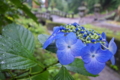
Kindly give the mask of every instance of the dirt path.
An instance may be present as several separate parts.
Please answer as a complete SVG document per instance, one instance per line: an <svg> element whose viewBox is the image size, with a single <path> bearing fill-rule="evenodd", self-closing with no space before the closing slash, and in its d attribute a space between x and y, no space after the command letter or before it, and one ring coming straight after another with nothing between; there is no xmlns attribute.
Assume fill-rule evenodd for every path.
<svg viewBox="0 0 120 80"><path fill-rule="evenodd" d="M107 65L101 73L100 73L98 77L88 77L92 80L120 80L120 74L117 73L111 69L110 69Z"/></svg>
<svg viewBox="0 0 120 80"><path fill-rule="evenodd" d="M109 23L105 20L98 21L94 21L94 16L92 17L86 17L82 19L82 22L81 24L85 23L83 24L90 24L100 27L105 27L114 31L120 31L120 25ZM75 22L79 23L79 20L81 19L77 18L66 18L60 17L53 15L52 18L53 16L53 21L56 22L61 23L70 24Z"/></svg>

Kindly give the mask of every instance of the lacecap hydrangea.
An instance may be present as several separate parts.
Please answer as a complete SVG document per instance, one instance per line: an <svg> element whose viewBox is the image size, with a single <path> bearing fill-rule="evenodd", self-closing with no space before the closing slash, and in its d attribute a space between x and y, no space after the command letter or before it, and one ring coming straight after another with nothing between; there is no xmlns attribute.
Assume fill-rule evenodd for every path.
<svg viewBox="0 0 120 80"><path fill-rule="evenodd" d="M57 57L59 61L62 65L67 65L73 62L76 57L81 57L84 63L84 65L87 71L91 73L96 75L97 74L101 72L104 68L105 67L105 63L110 59L113 65L115 64L115 60L114 56L117 50L117 47L114 41L114 38L111 39L109 43L108 42L106 38L106 34L104 32L101 34L91 29L86 29L85 27L78 25L80 24L74 23L72 24L70 24L63 26L54 27L52 35L47 39L43 46L44 49L54 41L56 41L55 42L57 49Z"/></svg>

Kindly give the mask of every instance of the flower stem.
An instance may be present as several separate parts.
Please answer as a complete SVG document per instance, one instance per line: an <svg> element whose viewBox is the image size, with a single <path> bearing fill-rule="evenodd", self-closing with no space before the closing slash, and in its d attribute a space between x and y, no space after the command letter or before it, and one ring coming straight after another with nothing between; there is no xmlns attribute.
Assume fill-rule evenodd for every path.
<svg viewBox="0 0 120 80"><path fill-rule="evenodd" d="M17 77L14 79L21 79L31 77L36 75L39 74L43 73L45 71L50 67L60 62L58 61L56 62L51 64L45 67L42 71L34 73L30 73L27 75L21 77Z"/></svg>
<svg viewBox="0 0 120 80"><path fill-rule="evenodd" d="M51 64L45 67L48 68L58 63L59 63L59 61L55 61L57 62Z"/></svg>

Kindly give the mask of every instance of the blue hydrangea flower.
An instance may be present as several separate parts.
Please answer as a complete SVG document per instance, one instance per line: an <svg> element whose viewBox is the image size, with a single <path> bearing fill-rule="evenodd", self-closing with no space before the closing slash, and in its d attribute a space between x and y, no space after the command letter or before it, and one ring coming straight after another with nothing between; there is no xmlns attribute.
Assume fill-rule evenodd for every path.
<svg viewBox="0 0 120 80"><path fill-rule="evenodd" d="M70 25L72 25L76 27L80 25L79 24L75 22Z"/></svg>
<svg viewBox="0 0 120 80"><path fill-rule="evenodd" d="M61 27L54 27L52 35L47 39L43 46L43 50L44 49L49 45L56 39L60 38L60 37L64 36L64 33L60 31Z"/></svg>
<svg viewBox="0 0 120 80"><path fill-rule="evenodd" d="M111 58L112 54L109 50L105 50L101 49L101 44L99 43L95 43L97 44L90 44L83 48L82 51L82 58L84 62L84 65L87 71L95 75L99 73L103 70L105 66L105 62L109 60Z"/></svg>
<svg viewBox="0 0 120 80"><path fill-rule="evenodd" d="M115 63L115 59L114 56L117 50L117 47L114 41L114 39L113 37L109 43L108 48L110 52L112 52L113 55L111 59L112 65L116 64Z"/></svg>
<svg viewBox="0 0 120 80"><path fill-rule="evenodd" d="M108 43L106 39L106 35L103 31L101 35L102 37L102 41L106 42L103 44L107 47L108 47Z"/></svg>
<svg viewBox="0 0 120 80"><path fill-rule="evenodd" d="M75 57L77 56L81 56L80 52L81 54L81 49L85 46L80 39L77 39L76 34L72 32L68 33L67 35L60 38L56 40L56 45L58 49L57 52L57 56L59 61L62 65L66 65L72 63L73 62Z"/></svg>
<svg viewBox="0 0 120 80"><path fill-rule="evenodd" d="M55 42L57 49L57 56L59 61L62 65L66 65L69 64L73 62L75 57L81 56L84 63L84 65L87 71L91 73L91 74L95 74L95 75L101 72L105 66L105 64L110 58L113 65L114 63L115 65L115 61L114 56L117 50L117 47L114 41L114 38L112 38L108 45L108 43L106 38L106 34L104 32L101 34L100 34L93 30L89 30L83 27L76 23L72 23L74 24L69 24L64 26L54 27L53 32L53 34L48 38L44 44L43 48L45 49L46 47L54 41L56 41Z"/></svg>
<svg viewBox="0 0 120 80"><path fill-rule="evenodd" d="M103 31L101 35L102 36L102 40L105 41L106 41L106 35Z"/></svg>

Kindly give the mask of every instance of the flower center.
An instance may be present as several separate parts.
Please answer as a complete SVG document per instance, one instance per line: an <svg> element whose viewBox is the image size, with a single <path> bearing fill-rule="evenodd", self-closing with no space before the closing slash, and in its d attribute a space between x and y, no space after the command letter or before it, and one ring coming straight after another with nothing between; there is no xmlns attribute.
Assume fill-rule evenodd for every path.
<svg viewBox="0 0 120 80"><path fill-rule="evenodd" d="M68 44L68 48L71 48L70 44L69 46Z"/></svg>
<svg viewBox="0 0 120 80"><path fill-rule="evenodd" d="M96 55L92 54L92 58L96 57L94 56Z"/></svg>

